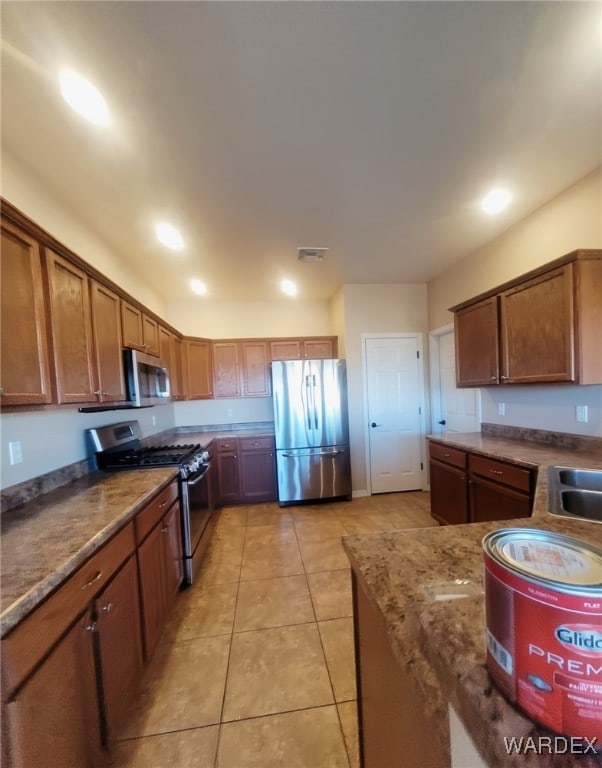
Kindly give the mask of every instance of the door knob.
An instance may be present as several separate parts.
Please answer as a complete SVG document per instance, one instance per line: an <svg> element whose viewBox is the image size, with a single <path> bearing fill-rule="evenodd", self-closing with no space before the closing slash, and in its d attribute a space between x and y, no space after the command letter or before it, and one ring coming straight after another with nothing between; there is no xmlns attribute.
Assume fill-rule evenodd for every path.
<svg viewBox="0 0 602 768"><path fill-rule="evenodd" d="M371 425L372 428L375 428L381 426L381 425L374 422L372 422Z"/></svg>
<svg viewBox="0 0 602 768"><path fill-rule="evenodd" d="M442 425L446 425L446 421L447 420L443 419L437 422L439 423L437 424Z"/></svg>

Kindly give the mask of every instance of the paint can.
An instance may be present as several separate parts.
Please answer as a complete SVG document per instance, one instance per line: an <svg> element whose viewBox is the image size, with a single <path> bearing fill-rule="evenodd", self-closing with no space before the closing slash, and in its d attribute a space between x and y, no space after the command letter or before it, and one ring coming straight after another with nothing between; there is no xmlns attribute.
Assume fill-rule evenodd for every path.
<svg viewBox="0 0 602 768"><path fill-rule="evenodd" d="M532 719L560 734L602 741L602 549L565 535L534 529L507 528L489 533L483 538L487 640L487 667L492 679L505 695Z"/></svg>

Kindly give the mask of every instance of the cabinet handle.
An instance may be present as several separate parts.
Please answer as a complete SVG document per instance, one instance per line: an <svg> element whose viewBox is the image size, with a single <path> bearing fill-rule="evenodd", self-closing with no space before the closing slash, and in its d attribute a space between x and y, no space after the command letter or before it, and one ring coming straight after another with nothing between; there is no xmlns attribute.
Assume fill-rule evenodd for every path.
<svg viewBox="0 0 602 768"><path fill-rule="evenodd" d="M102 575L102 571L97 571L95 575L87 582L82 586L83 591L84 590L91 586L94 583L100 579Z"/></svg>
<svg viewBox="0 0 602 768"><path fill-rule="evenodd" d="M96 630L96 621L92 621L91 623L85 626L84 630L88 632L95 632Z"/></svg>
<svg viewBox="0 0 602 768"><path fill-rule="evenodd" d="M497 375L492 375L491 378L492 381L497 381L498 378Z"/></svg>
<svg viewBox="0 0 602 768"><path fill-rule="evenodd" d="M5 392L5 391L3 387L0 387L0 396L4 396Z"/></svg>
<svg viewBox="0 0 602 768"><path fill-rule="evenodd" d="M451 456L451 454L444 452L442 452L442 456L445 458L450 458Z"/></svg>
<svg viewBox="0 0 602 768"><path fill-rule="evenodd" d="M506 380L510 377L503 375L500 377L502 380Z"/></svg>
<svg viewBox="0 0 602 768"><path fill-rule="evenodd" d="M489 472L496 475L503 475L503 471L499 470L489 469Z"/></svg>
<svg viewBox="0 0 602 768"><path fill-rule="evenodd" d="M107 614L110 613L113 607L113 604L111 603L107 603L109 604L104 605L101 610L105 613Z"/></svg>
<svg viewBox="0 0 602 768"><path fill-rule="evenodd" d="M159 509L163 509L169 502L169 500L166 500L159 504Z"/></svg>

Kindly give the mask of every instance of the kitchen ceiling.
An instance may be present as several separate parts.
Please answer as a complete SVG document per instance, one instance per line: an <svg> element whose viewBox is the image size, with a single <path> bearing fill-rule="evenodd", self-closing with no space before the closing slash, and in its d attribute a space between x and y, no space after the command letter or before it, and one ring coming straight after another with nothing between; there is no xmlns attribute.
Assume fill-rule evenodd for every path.
<svg viewBox="0 0 602 768"><path fill-rule="evenodd" d="M139 272L167 302L191 298L190 277L207 283L209 297L225 300L265 300L278 297L281 277L296 280L301 299L327 299L343 283L423 282L481 246L598 166L602 160L602 4L592 2L14 2L2 1L2 148L36 174L41 184ZM111 112L111 125L99 128L79 118L60 97L56 75L65 65L78 71L101 89ZM512 190L513 203L495 218L484 215L477 203L497 183ZM178 227L186 245L178 252L166 250L156 239L153 226L162 218ZM296 259L299 246L329 248L323 261L303 264ZM575 233L575 247L588 247Z"/></svg>

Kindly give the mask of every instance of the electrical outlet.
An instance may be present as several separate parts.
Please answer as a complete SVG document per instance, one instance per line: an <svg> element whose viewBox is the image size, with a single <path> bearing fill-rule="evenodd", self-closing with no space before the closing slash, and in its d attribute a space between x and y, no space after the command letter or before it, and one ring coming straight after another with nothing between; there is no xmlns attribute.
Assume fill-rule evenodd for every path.
<svg viewBox="0 0 602 768"><path fill-rule="evenodd" d="M21 464L23 460L22 453L22 445L21 441L13 441L8 443L10 462L11 465Z"/></svg>
<svg viewBox="0 0 602 768"><path fill-rule="evenodd" d="M152 426L156 426L156 416L154 415L153 414L151 418Z"/></svg>
<svg viewBox="0 0 602 768"><path fill-rule="evenodd" d="M576 405L576 422L588 422L588 405Z"/></svg>
<svg viewBox="0 0 602 768"><path fill-rule="evenodd" d="M500 402L497 406L497 411L498 415L503 416L505 416L506 410L506 405L504 402Z"/></svg>
<svg viewBox="0 0 602 768"><path fill-rule="evenodd" d="M233 418L234 414L234 412L233 408L227 408L226 415L227 418Z"/></svg>

